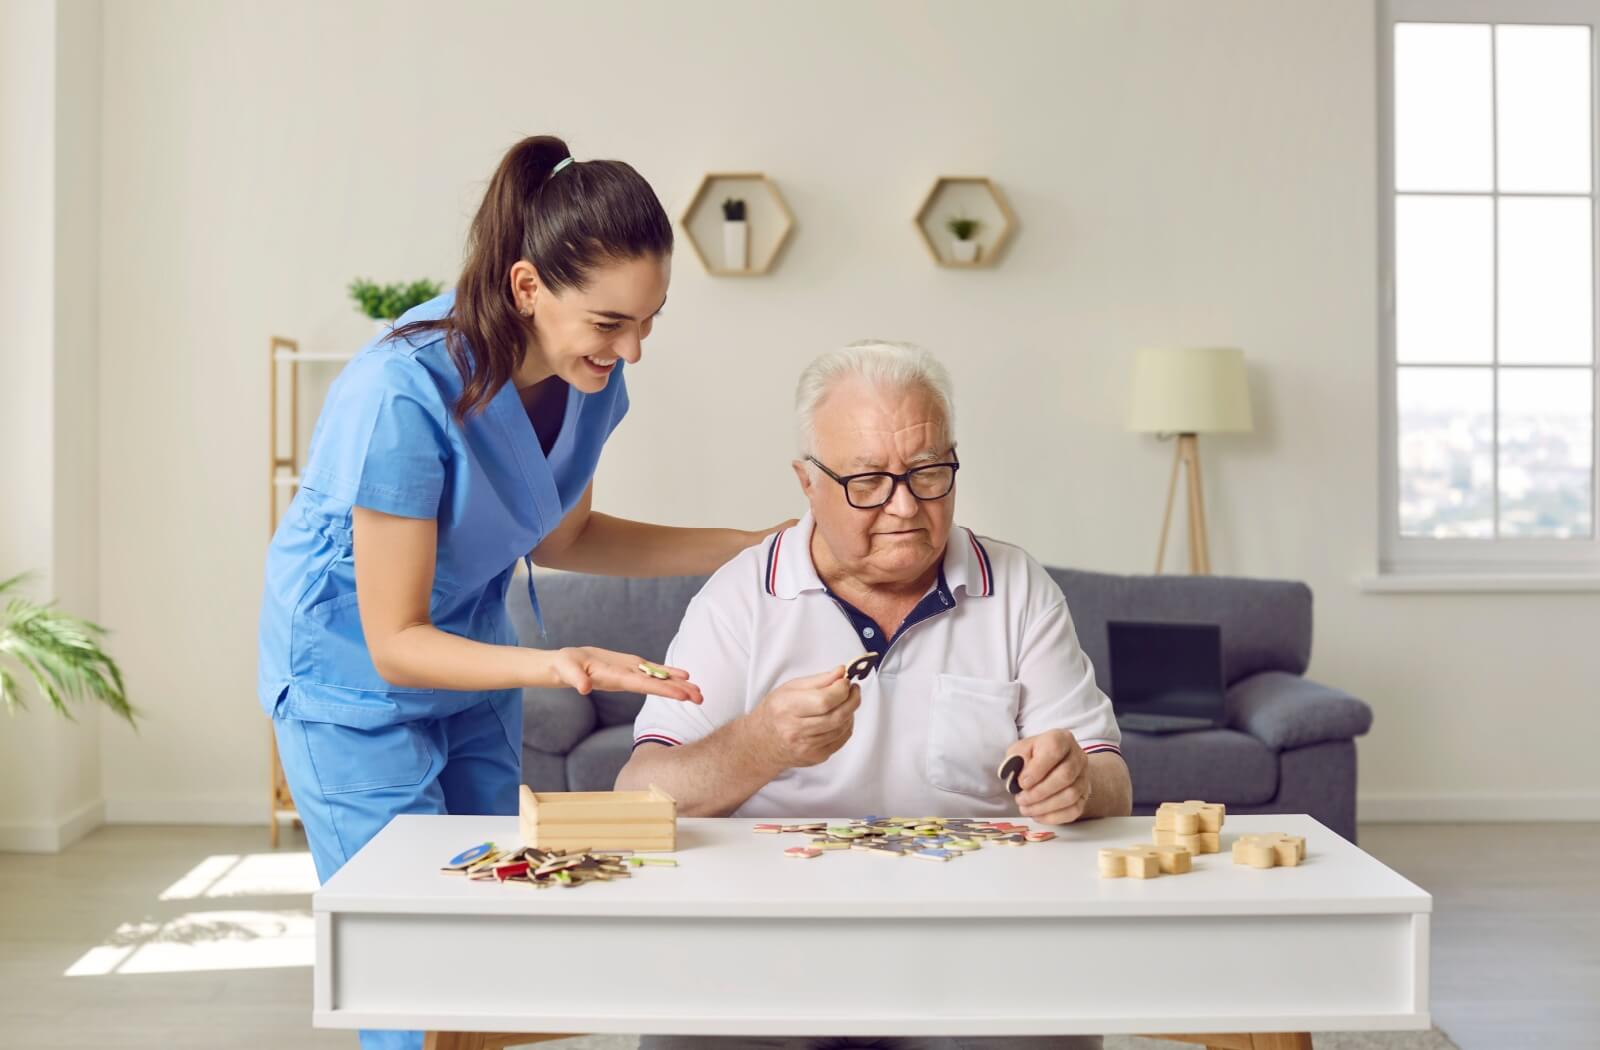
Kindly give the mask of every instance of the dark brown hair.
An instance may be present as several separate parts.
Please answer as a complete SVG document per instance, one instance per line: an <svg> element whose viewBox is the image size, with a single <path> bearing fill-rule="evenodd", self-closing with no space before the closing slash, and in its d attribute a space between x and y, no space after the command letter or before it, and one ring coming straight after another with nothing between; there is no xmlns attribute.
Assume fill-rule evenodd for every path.
<svg viewBox="0 0 1600 1050"><path fill-rule="evenodd" d="M536 267L542 285L554 291L585 288L594 269L605 264L672 253L673 235L670 221L651 186L628 164L613 160L575 162L552 174L556 166L571 155L566 144L555 136L533 136L512 145L493 174L469 231L466 257L451 310L442 318L411 322L394 330L397 337L444 330L448 352L462 377L463 389L454 409L458 421L483 408L513 376L522 361L530 320L518 313L509 284L509 269L521 259Z"/></svg>

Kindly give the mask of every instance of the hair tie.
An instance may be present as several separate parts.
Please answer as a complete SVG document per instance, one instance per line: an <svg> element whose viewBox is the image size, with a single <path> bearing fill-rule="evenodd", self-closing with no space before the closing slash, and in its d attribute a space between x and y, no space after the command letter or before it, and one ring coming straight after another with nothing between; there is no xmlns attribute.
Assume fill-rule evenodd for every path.
<svg viewBox="0 0 1600 1050"><path fill-rule="evenodd" d="M551 172L551 177L560 172L565 168L574 163L574 158L570 155L556 164Z"/></svg>

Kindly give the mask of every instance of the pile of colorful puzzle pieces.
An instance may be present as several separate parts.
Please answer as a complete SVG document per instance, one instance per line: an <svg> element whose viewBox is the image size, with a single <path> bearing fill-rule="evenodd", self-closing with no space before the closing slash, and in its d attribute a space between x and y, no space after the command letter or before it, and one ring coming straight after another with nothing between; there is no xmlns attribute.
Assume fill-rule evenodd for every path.
<svg viewBox="0 0 1600 1050"><path fill-rule="evenodd" d="M628 868L648 866L677 867L677 861L670 858L632 856L632 851L542 850L529 847L501 851L490 841L471 847L452 858L440 870L447 874L461 874L473 881L490 881L546 888L557 885L573 888L592 882L602 882L632 877Z"/></svg>
<svg viewBox="0 0 1600 1050"><path fill-rule="evenodd" d="M1183 874L1192 870L1193 859L1196 855L1219 852L1222 828L1226 816L1224 804L1190 800L1180 803L1164 803L1157 809L1152 844L1099 850L1099 874L1104 878L1130 877L1143 879L1165 874ZM1242 835L1232 846L1232 863L1260 868L1297 866L1306 856L1304 838L1280 833Z"/></svg>
<svg viewBox="0 0 1600 1050"><path fill-rule="evenodd" d="M965 818L907 818L869 816L838 824L822 822L791 824L762 823L754 826L754 832L774 834L789 833L810 835L809 845L788 847L783 854L798 859L812 859L826 852L851 850L889 857L910 856L932 861L948 861L965 853L976 851L986 842L1010 846L1022 846L1049 841L1056 837L1053 832L1035 830L1025 825Z"/></svg>

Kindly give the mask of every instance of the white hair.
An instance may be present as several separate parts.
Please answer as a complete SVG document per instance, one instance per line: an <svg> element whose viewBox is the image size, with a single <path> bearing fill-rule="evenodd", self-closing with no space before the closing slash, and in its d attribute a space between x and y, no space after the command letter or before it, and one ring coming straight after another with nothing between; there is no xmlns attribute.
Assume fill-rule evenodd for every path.
<svg viewBox="0 0 1600 1050"><path fill-rule="evenodd" d="M921 387L932 396L942 413L947 444L955 444L955 416L951 380L945 368L930 352L913 344L869 340L853 343L844 348L822 353L805 368L798 382L795 401L798 450L802 457L814 453L816 410L836 384L849 377L859 377L878 387L897 390Z"/></svg>

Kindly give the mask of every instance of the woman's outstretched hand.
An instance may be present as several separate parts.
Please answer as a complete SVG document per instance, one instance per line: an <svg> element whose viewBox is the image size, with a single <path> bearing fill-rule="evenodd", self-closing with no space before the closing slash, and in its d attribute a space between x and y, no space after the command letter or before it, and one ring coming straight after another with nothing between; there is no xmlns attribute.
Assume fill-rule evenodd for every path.
<svg viewBox="0 0 1600 1050"><path fill-rule="evenodd" d="M651 664L667 674L667 678L658 678L641 670L640 665L646 663L641 657L594 647L580 646L560 649L549 653L550 668L558 682L586 695L596 688L609 691L643 693L698 704L704 702L699 687L690 681L688 672L681 669Z"/></svg>

